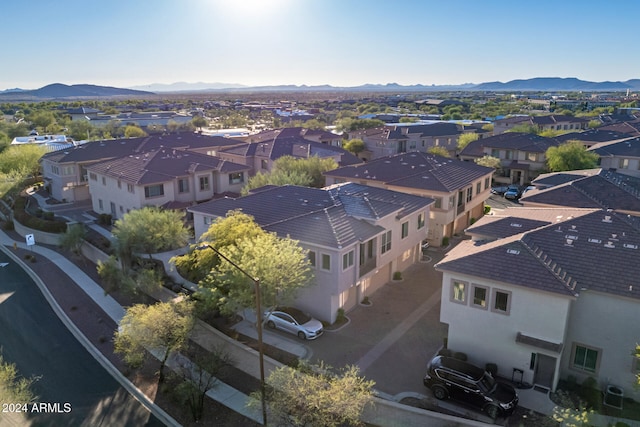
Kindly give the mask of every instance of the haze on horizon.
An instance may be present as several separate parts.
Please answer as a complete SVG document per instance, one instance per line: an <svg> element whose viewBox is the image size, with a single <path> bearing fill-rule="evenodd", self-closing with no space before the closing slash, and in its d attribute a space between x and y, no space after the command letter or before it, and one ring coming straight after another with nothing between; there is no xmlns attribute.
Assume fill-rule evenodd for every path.
<svg viewBox="0 0 640 427"><path fill-rule="evenodd" d="M541 0L534 2L499 0L480 2L473 0L397 0L393 2L372 2L364 0L153 0L112 0L108 2L26 0L3 4L3 23L0 27L4 53L0 75L0 90L15 88L34 89L53 83L97 85L127 87L184 82L224 83L251 86L286 85L330 85L343 87L386 83L437 85L506 81L539 77L573 77L594 82L627 80L640 77L640 58L629 48L635 37L635 27L626 21L640 12L640 1L622 0L597 6L576 0L557 1Z"/></svg>

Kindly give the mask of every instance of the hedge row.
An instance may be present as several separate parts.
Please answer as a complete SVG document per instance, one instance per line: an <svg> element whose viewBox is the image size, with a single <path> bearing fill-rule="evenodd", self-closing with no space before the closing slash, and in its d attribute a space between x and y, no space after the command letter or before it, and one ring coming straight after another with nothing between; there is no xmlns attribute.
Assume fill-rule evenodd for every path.
<svg viewBox="0 0 640 427"><path fill-rule="evenodd" d="M58 220L49 220L30 215L26 210L27 199L24 197L17 197L14 204L14 219L24 226L36 230L52 233L64 233L67 228L66 222Z"/></svg>

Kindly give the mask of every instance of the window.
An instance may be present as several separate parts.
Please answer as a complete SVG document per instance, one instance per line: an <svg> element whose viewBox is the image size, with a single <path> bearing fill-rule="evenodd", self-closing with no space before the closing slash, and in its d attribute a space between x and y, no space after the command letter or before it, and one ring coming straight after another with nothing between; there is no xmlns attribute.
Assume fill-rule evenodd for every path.
<svg viewBox="0 0 640 427"><path fill-rule="evenodd" d="M106 177L103 176L101 180L102 181L102 185L105 186L106 186Z"/></svg>
<svg viewBox="0 0 640 427"><path fill-rule="evenodd" d="M420 213L418 216L417 223L417 229L420 229L424 227L425 225L425 215L424 213Z"/></svg>
<svg viewBox="0 0 640 427"><path fill-rule="evenodd" d="M470 187L467 189L466 196L466 202L470 202L472 199L472 191L473 193L472 187Z"/></svg>
<svg viewBox="0 0 640 427"><path fill-rule="evenodd" d="M179 193L185 193L189 192L189 182L188 178L178 179L178 189Z"/></svg>
<svg viewBox="0 0 640 427"><path fill-rule="evenodd" d="M241 172L237 173L230 173L229 176L229 184L236 184L243 183L244 181L244 174Z"/></svg>
<svg viewBox="0 0 640 427"><path fill-rule="evenodd" d="M321 267L324 270L330 271L331 269L331 259L330 255L326 254L322 254L321 259L322 262Z"/></svg>
<svg viewBox="0 0 640 427"><path fill-rule="evenodd" d="M407 237L408 236L409 228L409 223L408 221L401 224L401 238L403 239Z"/></svg>
<svg viewBox="0 0 640 427"><path fill-rule="evenodd" d="M264 159L262 160L261 161L261 167L262 169L267 170L268 168L268 160Z"/></svg>
<svg viewBox="0 0 640 427"><path fill-rule="evenodd" d="M627 169L629 166L629 159L627 158L622 158L624 159L620 159L619 166L619 168L623 169Z"/></svg>
<svg viewBox="0 0 640 427"><path fill-rule="evenodd" d="M51 165L51 170L53 174L58 175L59 175L59 167L54 165Z"/></svg>
<svg viewBox="0 0 640 427"><path fill-rule="evenodd" d="M122 188L122 184L120 180L119 181L118 179L117 184L118 189L121 189Z"/></svg>
<svg viewBox="0 0 640 427"><path fill-rule="evenodd" d="M488 309L487 298L490 290L486 287L473 284L473 299L472 303L475 307L484 309Z"/></svg>
<svg viewBox="0 0 640 427"><path fill-rule="evenodd" d="M479 194L480 194L481 190L481 184L479 181L476 185L476 195Z"/></svg>
<svg viewBox="0 0 640 427"><path fill-rule="evenodd" d="M308 256L309 262L311 266L315 268L316 266L316 252L312 251L309 251Z"/></svg>
<svg viewBox="0 0 640 427"><path fill-rule="evenodd" d="M486 179L485 177L484 185L484 189L487 190L490 186L490 179L488 176Z"/></svg>
<svg viewBox="0 0 640 427"><path fill-rule="evenodd" d="M134 193L134 185L130 184L127 184L127 191L130 193Z"/></svg>
<svg viewBox="0 0 640 427"><path fill-rule="evenodd" d="M573 359L572 368L593 373L597 372L598 366L598 360L599 350L594 348L579 344L574 344L573 351Z"/></svg>
<svg viewBox="0 0 640 427"><path fill-rule="evenodd" d="M492 311L499 313L505 314L509 314L510 310L511 292L500 290L494 290Z"/></svg>
<svg viewBox="0 0 640 427"><path fill-rule="evenodd" d="M144 187L145 191L145 198L149 198L163 196L164 194L164 189L163 184L160 184L156 185L146 186Z"/></svg>
<svg viewBox="0 0 640 427"><path fill-rule="evenodd" d="M103 200L101 199L98 200L99 208L101 210L103 210Z"/></svg>
<svg viewBox="0 0 640 427"><path fill-rule="evenodd" d="M62 169L62 170L63 175L71 175L75 174L75 167L73 166L64 166Z"/></svg>
<svg viewBox="0 0 640 427"><path fill-rule="evenodd" d="M491 152L491 157L500 158L500 150L496 149L492 149Z"/></svg>
<svg viewBox="0 0 640 427"><path fill-rule="evenodd" d="M91 180L97 181L97 175L94 173L90 173L89 176Z"/></svg>
<svg viewBox="0 0 640 427"><path fill-rule="evenodd" d="M344 254L343 255L343 270L345 270L348 268L352 267L354 264L354 252L353 250L349 252Z"/></svg>
<svg viewBox="0 0 640 427"><path fill-rule="evenodd" d="M468 283L454 280L451 287L451 301L462 304L466 305L467 297L467 284Z"/></svg>
<svg viewBox="0 0 640 427"><path fill-rule="evenodd" d="M449 197L449 205L448 209L452 209L455 205L455 201L456 197L457 196L453 195Z"/></svg>
<svg viewBox="0 0 640 427"><path fill-rule="evenodd" d="M382 235L381 242L381 253L383 254L390 250L391 248L391 242L392 232L388 231Z"/></svg>
<svg viewBox="0 0 640 427"><path fill-rule="evenodd" d="M199 176L200 191L208 191L210 187L209 180L209 176L201 176L200 178Z"/></svg>
<svg viewBox="0 0 640 427"><path fill-rule="evenodd" d="M511 150L506 150L505 153L505 159L509 160L510 159L511 159L513 154Z"/></svg>
<svg viewBox="0 0 640 427"><path fill-rule="evenodd" d="M204 225L211 225L213 221L213 218L211 217L205 216L204 215L203 220Z"/></svg>
<svg viewBox="0 0 640 427"><path fill-rule="evenodd" d="M434 207L434 208L441 209L442 207L442 198L436 197L434 197L435 202Z"/></svg>
<svg viewBox="0 0 640 427"><path fill-rule="evenodd" d="M528 153L527 154L527 160L532 162L536 162L537 161L537 157L536 153L532 153L530 152Z"/></svg>

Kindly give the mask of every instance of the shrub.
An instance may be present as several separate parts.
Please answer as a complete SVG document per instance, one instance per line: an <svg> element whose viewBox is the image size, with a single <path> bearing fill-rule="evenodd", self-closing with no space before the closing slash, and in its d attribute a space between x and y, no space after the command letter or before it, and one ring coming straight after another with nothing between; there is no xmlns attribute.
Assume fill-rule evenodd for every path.
<svg viewBox="0 0 640 427"><path fill-rule="evenodd" d="M470 217L470 225L472 225L476 222L476 218L472 217L471 219Z"/></svg>
<svg viewBox="0 0 640 427"><path fill-rule="evenodd" d="M442 238L442 246L448 246L449 244L449 238L450 237L446 236Z"/></svg>
<svg viewBox="0 0 640 427"><path fill-rule="evenodd" d="M368 296L365 296L362 301L362 304L365 305L370 305L370 301Z"/></svg>
<svg viewBox="0 0 640 427"><path fill-rule="evenodd" d="M62 233L66 231L68 225L63 221L54 221L38 218L29 214L26 210L26 198L22 197L17 197L14 204L14 219L26 227L46 232L55 233Z"/></svg>
<svg viewBox="0 0 640 427"><path fill-rule="evenodd" d="M344 321L345 319L345 313L343 308L339 308L337 311L336 323L339 323Z"/></svg>
<svg viewBox="0 0 640 427"><path fill-rule="evenodd" d="M15 228L14 222L9 220L4 223L4 229L8 231L14 230Z"/></svg>
<svg viewBox="0 0 640 427"><path fill-rule="evenodd" d="M42 215L43 219L48 220L53 220L55 216L53 212L46 211L48 212L43 212Z"/></svg>
<svg viewBox="0 0 640 427"><path fill-rule="evenodd" d="M393 273L393 280L402 280L402 273L399 271L397 271Z"/></svg>
<svg viewBox="0 0 640 427"><path fill-rule="evenodd" d="M487 205L485 205L484 208L484 213L485 215L489 213L491 210L491 206Z"/></svg>

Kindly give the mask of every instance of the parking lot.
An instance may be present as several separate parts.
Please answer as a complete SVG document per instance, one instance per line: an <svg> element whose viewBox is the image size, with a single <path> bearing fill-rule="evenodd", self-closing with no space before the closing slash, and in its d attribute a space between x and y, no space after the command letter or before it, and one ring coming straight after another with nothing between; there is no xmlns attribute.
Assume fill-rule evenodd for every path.
<svg viewBox="0 0 640 427"><path fill-rule="evenodd" d="M434 270L434 263L442 258L444 251L434 248L429 250L432 261L428 263L419 263L404 273L403 281L390 283L370 296L371 305L367 306L361 305L348 313L349 323L337 331L326 331L324 335L317 340L306 343L311 352L310 359L315 362L322 361L331 366L358 365L365 376L375 381L377 390L390 395L394 395L404 392L428 393L422 383L422 378L428 361L440 349L447 334L447 326L439 322L441 286L442 275Z"/></svg>

